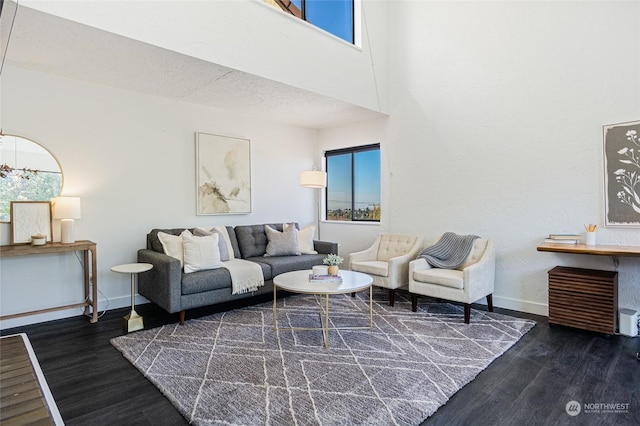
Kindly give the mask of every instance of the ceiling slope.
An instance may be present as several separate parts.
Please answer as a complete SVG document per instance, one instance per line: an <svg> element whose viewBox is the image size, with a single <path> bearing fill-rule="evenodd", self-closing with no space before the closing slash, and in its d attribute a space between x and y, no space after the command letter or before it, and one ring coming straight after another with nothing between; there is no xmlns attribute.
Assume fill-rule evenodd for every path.
<svg viewBox="0 0 640 426"><path fill-rule="evenodd" d="M21 6L17 7L14 21L15 3L5 1L0 19L3 54L6 45L5 65L9 65L176 100L235 112L290 125L320 129L380 118L383 114L338 100L175 52Z"/></svg>

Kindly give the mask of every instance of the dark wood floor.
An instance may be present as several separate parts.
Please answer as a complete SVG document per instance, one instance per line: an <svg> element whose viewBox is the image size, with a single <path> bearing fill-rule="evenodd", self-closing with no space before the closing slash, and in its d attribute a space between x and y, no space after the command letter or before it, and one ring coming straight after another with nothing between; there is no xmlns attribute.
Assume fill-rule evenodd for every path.
<svg viewBox="0 0 640 426"><path fill-rule="evenodd" d="M544 317L497 309L497 312L533 319L539 323L512 348L496 360L473 381L462 389L423 424L428 425L640 425L640 362L635 358L640 349L640 336L633 339L621 336L605 337L599 334L562 327L550 327ZM121 321L128 309L118 309L106 313L97 324L91 324L84 316L4 330L2 335L24 332L28 335L66 425L181 425L187 423L166 398L111 346L109 339L123 334ZM619 413L586 413L585 409L575 418L565 412L566 403L573 400L586 404L628 404L628 408ZM178 318L150 305L143 305L135 308L144 318L146 328L177 322ZM217 307L190 311L187 319L221 310Z"/></svg>

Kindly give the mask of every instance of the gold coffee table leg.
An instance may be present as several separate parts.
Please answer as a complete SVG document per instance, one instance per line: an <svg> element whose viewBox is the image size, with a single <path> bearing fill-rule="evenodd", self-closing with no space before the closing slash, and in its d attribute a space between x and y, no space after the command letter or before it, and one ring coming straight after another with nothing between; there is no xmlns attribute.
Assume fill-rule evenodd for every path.
<svg viewBox="0 0 640 426"><path fill-rule="evenodd" d="M274 331L277 331L277 317L276 298L276 287L274 284L273 288L274 292L273 307L273 317L274 327Z"/></svg>
<svg viewBox="0 0 640 426"><path fill-rule="evenodd" d="M326 297L325 304L325 329L324 331L325 349L328 349L329 345L328 338L329 340L329 293L324 296Z"/></svg>
<svg viewBox="0 0 640 426"><path fill-rule="evenodd" d="M373 316L372 299L372 290L373 286L371 286L369 287L370 291L370 328L374 327L373 326Z"/></svg>

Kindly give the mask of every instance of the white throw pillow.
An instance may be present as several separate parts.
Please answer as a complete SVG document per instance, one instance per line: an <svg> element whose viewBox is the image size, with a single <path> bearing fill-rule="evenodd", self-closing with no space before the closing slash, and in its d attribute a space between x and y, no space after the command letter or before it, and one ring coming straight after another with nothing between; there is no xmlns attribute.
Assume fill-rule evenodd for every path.
<svg viewBox="0 0 640 426"><path fill-rule="evenodd" d="M298 248L299 248L301 254L317 254L317 251L314 250L314 239L315 231L316 227L311 225L297 231ZM282 226L285 232L291 226L295 227L294 223L286 223Z"/></svg>
<svg viewBox="0 0 640 426"><path fill-rule="evenodd" d="M173 257L179 260L182 268L184 262L183 251L183 240L181 235L178 236L162 232L158 232L157 235L162 245L165 254L169 256Z"/></svg>
<svg viewBox="0 0 640 426"><path fill-rule="evenodd" d="M220 252L218 247L219 235L215 234L207 236L195 236L186 229L181 235L183 240L184 254L184 273L190 273L202 270L213 269L219 268L223 266L220 257Z"/></svg>

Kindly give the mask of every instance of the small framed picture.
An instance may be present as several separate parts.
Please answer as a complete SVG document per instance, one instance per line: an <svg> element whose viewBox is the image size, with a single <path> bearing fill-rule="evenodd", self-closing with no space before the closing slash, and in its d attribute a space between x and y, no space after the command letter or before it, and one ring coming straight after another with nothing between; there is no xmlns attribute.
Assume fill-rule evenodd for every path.
<svg viewBox="0 0 640 426"><path fill-rule="evenodd" d="M11 201L10 206L11 238L11 244L30 243L33 235L40 234L46 236L46 242L52 242L52 227L51 202Z"/></svg>

